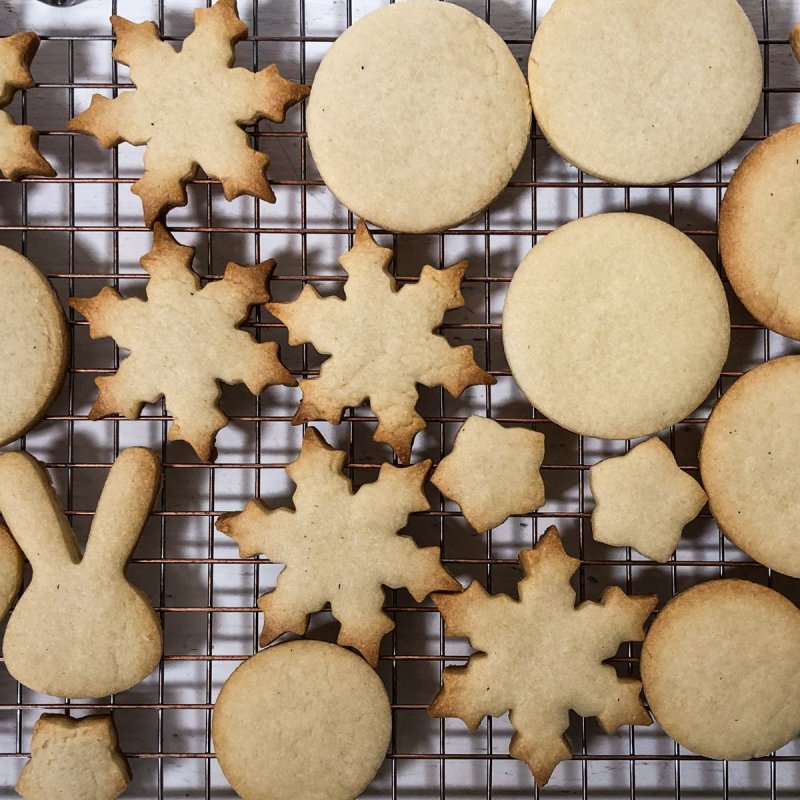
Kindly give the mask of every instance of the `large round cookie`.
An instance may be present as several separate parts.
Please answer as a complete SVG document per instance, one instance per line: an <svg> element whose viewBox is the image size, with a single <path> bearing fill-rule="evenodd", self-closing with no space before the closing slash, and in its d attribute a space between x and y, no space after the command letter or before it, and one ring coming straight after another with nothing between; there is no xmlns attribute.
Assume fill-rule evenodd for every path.
<svg viewBox="0 0 800 800"><path fill-rule="evenodd" d="M261 651L238 667L221 689L215 705L212 726L213 743L221 769L237 793L245 800L352 800L363 792L384 760L391 733L391 711L385 688L375 672L359 657L346 649L327 643L306 640L284 643Z"/></svg>
<svg viewBox="0 0 800 800"><path fill-rule="evenodd" d="M762 84L762 60L754 29L736 0L556 0L538 28L530 56L528 76L536 121L554 149L574 165L596 176L618 183L645 184L667 183L694 174L720 158L738 141L750 122L758 105Z"/></svg>
<svg viewBox="0 0 800 800"><path fill-rule="evenodd" d="M512 373L532 404L553 421L574 432L601 438L633 438L649 435L675 423L697 408L714 386L727 356L729 341L729 314L722 284L707 257L688 237L661 221L637 214L613 213L575 220L545 237L526 256L511 281L503 316L503 342Z"/></svg>
<svg viewBox="0 0 800 800"><path fill-rule="evenodd" d="M800 610L774 590L747 581L724 579L701 584L677 595L657 615L642 646L641 663L642 685L652 713L667 734L683 746L703 756L716 759L746 759L765 755L789 742L800 729L800 683L797 679L797 666L800 661Z"/></svg>
<svg viewBox="0 0 800 800"><path fill-rule="evenodd" d="M62 384L68 361L68 343L66 322L60 303L48 281L30 261L9 248L0 247L0 445L6 444L24 433L44 414Z"/></svg>
<svg viewBox="0 0 800 800"><path fill-rule="evenodd" d="M314 79L307 110L308 143L323 180L342 203L358 215L386 229L402 232L436 232L462 223L484 210L506 185L520 161L529 139L531 118L529 95L523 74L505 43L487 24L463 8L436 0L407 0L375 10L344 32L325 55Z"/></svg>
<svg viewBox="0 0 800 800"><path fill-rule="evenodd" d="M754 317L780 334L800 339L800 184L800 125L794 125L771 136L757 146L743 161L734 175L722 203L719 228L719 240L725 270L738 297Z"/></svg>
<svg viewBox="0 0 800 800"><path fill-rule="evenodd" d="M719 400L707 423L701 444L699 460L701 473L711 511L725 535L739 548L758 561L784 574L800 577L800 427L800 356L786 356L759 366L739 378Z"/></svg>

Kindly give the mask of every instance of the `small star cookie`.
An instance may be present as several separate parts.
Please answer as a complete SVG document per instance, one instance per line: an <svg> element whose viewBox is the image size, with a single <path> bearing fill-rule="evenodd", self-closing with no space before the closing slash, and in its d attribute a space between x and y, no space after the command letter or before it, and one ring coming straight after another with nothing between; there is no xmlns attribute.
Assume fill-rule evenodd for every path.
<svg viewBox="0 0 800 800"><path fill-rule="evenodd" d="M254 306L270 299L265 284L276 262L270 260L251 267L228 263L223 278L201 287L200 278L191 268L195 248L180 245L160 223L155 226L152 250L139 261L150 277L147 287L147 302L137 298L123 299L115 289L106 286L94 298L71 298L70 305L89 320L91 338L112 337L118 345L130 351L114 375L97 377L99 395L88 417L95 420L118 412L129 419L137 419L144 405L165 398L167 409L174 418L167 439L187 441L202 461L213 460L215 434L228 423L226 415L219 409L220 383L243 384L256 396L270 385L294 386L297 382L279 361L279 345L273 342L258 343L250 333L240 329Z"/></svg>
<svg viewBox="0 0 800 800"><path fill-rule="evenodd" d="M684 527L696 517L708 499L700 484L679 468L670 449L659 439L654 437L635 447L626 455L605 460L592 466L589 471L590 488L595 499L595 508L592 514L592 527L595 540L614 546L629 546L648 558L665 563L675 551Z"/></svg>
<svg viewBox="0 0 800 800"><path fill-rule="evenodd" d="M247 194L275 203L275 196L265 176L270 157L253 149L243 126L265 118L280 124L289 108L308 95L309 87L283 79L274 64L256 72L234 67L234 44L247 36L247 26L239 19L236 0L219 0L214 6L194 10L195 29L178 51L160 39L158 27L152 22L133 23L116 15L110 18L117 42L112 55L117 62L128 65L135 90L121 93L115 100L95 94L89 108L70 121L67 129L95 136L103 147L110 148L123 141L146 146L143 177L134 184L132 191L141 197L147 227L171 208L187 204L186 184L194 178L199 166L211 177L221 179L226 200Z"/></svg>
<svg viewBox="0 0 800 800"><path fill-rule="evenodd" d="M471 416L457 434L451 453L442 460L431 477L431 481L442 494L458 503L467 520L478 533L498 526L510 516L528 513L541 507L545 499L543 482L539 472L544 454L544 437L541 433L521 428L507 429L491 419Z"/></svg>
<svg viewBox="0 0 800 800"><path fill-rule="evenodd" d="M221 515L216 527L237 542L243 559L259 554L286 565L278 578L276 589L258 600L265 617L261 640L263 647L286 631L304 635L310 616L330 602L333 616L341 623L338 643L358 649L373 666L377 663L380 641L395 625L383 611L384 587L406 588L419 603L432 591L460 591L461 585L442 568L439 547L418 548L411 537L398 535L412 513L430 508L422 487L432 462L425 461L403 469L383 463L377 480L353 492L351 482L341 473L348 454L332 449L317 431L310 427L305 433L300 457L285 470L296 485L293 508L271 509L259 500L251 500L241 513Z"/></svg>
<svg viewBox="0 0 800 800"><path fill-rule="evenodd" d="M76 719L61 715L43 714L35 723L31 745L31 758L24 768L16 786L17 793L26 800L53 800L59 798L74 800L114 800L124 792L132 779L127 761L119 748L116 729L111 716L92 716Z"/></svg>
<svg viewBox="0 0 800 800"><path fill-rule="evenodd" d="M473 582L461 595L436 595L432 598L444 617L447 636L466 637L476 650L465 667L447 667L443 674L443 687L428 710L431 717L458 717L473 731L486 715L499 716L510 710L509 720L516 731L510 746L510 755L526 762L540 787L545 785L558 764L572 755L565 736L571 708L583 717L595 716L608 734L622 725L648 725L652 722L640 699L641 681L622 677L605 661L615 655L622 641L641 641L644 637L643 625L657 603L656 596L627 596L619 587L606 588L599 603L585 602L577 606L570 579L581 563L565 554L556 527L550 527L534 549L521 551L519 560L525 576L517 584L519 601L504 594L490 596L480 584Z"/></svg>
<svg viewBox="0 0 800 800"><path fill-rule="evenodd" d="M42 156L38 149L38 134L32 126L18 125L6 111L0 111L0 170L6 178L15 182L31 174L51 177L56 174L54 169ZM24 32L0 39L0 108L7 106L17 90L33 87L34 82L30 72L30 67L40 43L39 37L33 32Z"/></svg>
<svg viewBox="0 0 800 800"><path fill-rule="evenodd" d="M357 224L354 247L338 260L348 274L344 300L336 296L323 298L308 284L293 303L268 303L269 311L287 325L291 346L310 342L320 353L331 355L321 368L319 377L301 381L303 400L293 420L295 424L319 419L338 425L345 407L357 406L368 399L379 424L373 438L392 447L403 463L409 463L412 441L426 422L415 410L419 384L429 387L442 386L455 397L470 385L495 383L495 379L477 366L471 345L454 347L432 330L442 323L444 312L464 306L460 285L468 263L464 261L442 270L425 265L418 281L398 289L389 271L393 251L377 246L363 220Z"/></svg>

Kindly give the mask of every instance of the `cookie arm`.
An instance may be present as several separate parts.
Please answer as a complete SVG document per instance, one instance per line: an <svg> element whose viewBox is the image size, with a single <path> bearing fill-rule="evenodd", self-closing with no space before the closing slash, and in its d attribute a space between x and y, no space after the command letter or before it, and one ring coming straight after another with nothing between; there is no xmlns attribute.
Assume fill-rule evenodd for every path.
<svg viewBox="0 0 800 800"><path fill-rule="evenodd" d="M134 447L122 452L111 468L95 512L85 553L84 561L104 570L122 572L137 543L149 515L161 482L161 471L159 457L148 448Z"/></svg>

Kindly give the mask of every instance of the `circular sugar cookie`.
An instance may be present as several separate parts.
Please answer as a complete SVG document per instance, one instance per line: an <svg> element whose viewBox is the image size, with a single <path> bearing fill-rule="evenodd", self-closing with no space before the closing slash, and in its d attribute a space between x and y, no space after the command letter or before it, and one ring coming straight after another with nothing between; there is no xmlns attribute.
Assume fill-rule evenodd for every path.
<svg viewBox="0 0 800 800"><path fill-rule="evenodd" d="M741 137L753 117L760 98L763 74L760 50L752 25L736 0L556 0L539 25L531 50L528 76L536 121L553 148L571 163L593 175L620 184L663 184L694 174L723 156Z"/></svg>
<svg viewBox="0 0 800 800"><path fill-rule="evenodd" d="M529 94L522 72L505 43L491 27L463 8L436 0L406 0L371 12L342 34L325 55L315 76L307 109L308 142L319 172L330 190L350 211L388 230L414 233L438 231L460 224L484 210L506 186L523 155L530 137L531 114Z"/></svg>
<svg viewBox="0 0 800 800"><path fill-rule="evenodd" d="M41 418L59 390L63 381L68 361L68 337L66 321L58 298L44 275L28 260L9 248L0 247L0 445L6 444L24 433Z"/></svg>
<svg viewBox="0 0 800 800"><path fill-rule="evenodd" d="M6 526L0 523L0 620L4 617L15 601L23 581L24 558L22 553Z"/></svg>
<svg viewBox="0 0 800 800"><path fill-rule="evenodd" d="M672 227L654 218L630 213L613 213L578 219L545 236L525 257L511 281L503 314L503 343L512 374L533 405L555 422L571 431L599 438L623 439L647 436L677 422L697 408L713 388L727 356L730 335L728 309L723 287L710 261L690 239Z"/></svg>
<svg viewBox="0 0 800 800"><path fill-rule="evenodd" d="M212 735L219 766L237 793L246 800L353 800L365 790L385 758L392 727L391 709L383 683L365 661L348 650L329 643L301 639L264 649L238 667L221 689L213 712Z"/></svg>
<svg viewBox="0 0 800 800"><path fill-rule="evenodd" d="M800 339L800 263L797 256L800 251L800 125L793 125L771 136L761 143L744 159L734 175L722 202L719 227L719 240L724 267L733 288L740 300L756 319L782 335Z"/></svg>
<svg viewBox="0 0 800 800"><path fill-rule="evenodd" d="M797 679L797 665L800 661L800 612L790 601L772 589L744 580L721 579L697 585L677 595L664 606L649 629L641 654L641 678L651 712L666 733L681 745L698 754L715 759L739 760L763 756L788 743L800 730L800 683Z"/></svg>
<svg viewBox="0 0 800 800"><path fill-rule="evenodd" d="M702 438L699 457L700 471L711 511L721 530L736 546L756 560L784 574L800 578L800 459L800 356L786 356L759 366L739 378L718 401L708 421Z"/></svg>

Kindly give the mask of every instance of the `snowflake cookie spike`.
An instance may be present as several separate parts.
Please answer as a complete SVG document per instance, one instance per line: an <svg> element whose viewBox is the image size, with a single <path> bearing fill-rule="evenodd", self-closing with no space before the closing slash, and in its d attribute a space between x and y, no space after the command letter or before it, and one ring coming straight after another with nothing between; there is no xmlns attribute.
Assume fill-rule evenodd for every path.
<svg viewBox="0 0 800 800"><path fill-rule="evenodd" d="M250 267L229 263L221 280L209 281L204 287L191 267L194 249L178 244L162 225L155 225L152 249L140 261L150 277L146 287L147 299L122 298L116 290L106 287L94 298L71 298L70 305L88 318L91 338L112 337L119 346L130 351L115 374L96 378L99 395L90 415L93 420L118 412L131 419L137 418L144 404L163 398L174 421L168 432L168 440L187 440L202 461L213 460L215 435L228 421L219 407L220 383L235 384L244 383L253 394L259 395L268 385L297 385L293 377L279 361L279 348L276 342L258 342L239 326L248 318L252 307L269 299L266 283L275 262L269 261Z"/></svg>
<svg viewBox="0 0 800 800"><path fill-rule="evenodd" d="M425 420L417 413L418 385L443 387L456 397L469 385L495 383L494 378L477 366L471 345L454 347L433 330L441 324L446 311L464 305L459 288L467 262L440 270L425 266L418 282L398 289L389 271L393 252L377 245L363 221L357 224L354 246L339 260L348 277L344 287L345 298L320 296L312 287L306 287L294 302L268 304L268 309L288 327L290 345L311 343L319 353L330 356L322 365L318 377L301 381L303 397L292 423L322 420L337 424L345 408L358 406L368 400L378 423L373 439L390 445L403 463L409 463L414 436L425 427Z"/></svg>
<svg viewBox="0 0 800 800"><path fill-rule="evenodd" d="M474 729L486 715L496 716L509 711L514 733L509 754L526 762L540 787L546 783L557 764L570 757L570 747L564 736L569 724L569 710L596 718L608 733L623 725L652 723L640 700L641 682L618 676L615 669L606 663L624 641L640 641L644 638L643 625L658 601L654 596L629 597L616 587L605 590L600 603L586 602L576 607L570 579L581 563L564 552L557 530L551 526L534 549L519 554L524 576L518 584L518 601L502 594L491 596L475 582L459 595L432 595L442 614L448 636L464 636L477 651L465 667L447 667L443 674L443 687L428 710L432 717L456 716Z"/></svg>
<svg viewBox="0 0 800 800"><path fill-rule="evenodd" d="M287 110L307 96L310 88L281 77L275 64L256 72L234 67L234 44L246 36L248 27L240 20L234 0L220 0L212 6L195 10L195 27L179 51L160 39L158 28L152 22L134 23L114 15L111 22L118 41L113 52L115 60L129 65L134 89L111 99L95 95L89 107L69 122L68 129L94 136L107 149L123 141L146 146L143 175L131 188L141 199L146 225L150 227L173 208L187 203L186 184L193 179L199 168L221 182L228 201L245 193L273 203L276 199L265 174L270 158L252 147L251 138L242 128L264 118L282 123Z"/></svg>
<svg viewBox="0 0 800 800"><path fill-rule="evenodd" d="M57 173L38 150L38 134L33 127L26 125L17 125L8 113L0 110L0 170L9 180L16 181L31 175L51 177ZM0 107L6 106L17 90L29 88L35 85L29 70L41 39L33 32L22 32L0 39Z"/></svg>
<svg viewBox="0 0 800 800"><path fill-rule="evenodd" d="M419 548L409 536L399 535L410 514L430 508L422 487L431 464L427 461L405 468L382 464L378 478L354 492L350 480L341 472L346 462L346 453L331 448L317 431L310 427L305 434L299 458L286 469L296 486L293 498L294 508L273 509L258 500L251 500L242 512L220 516L216 527L237 542L242 558L259 554L284 565L275 589L258 600L265 617L260 643L265 646L285 632L305 633L310 616L330 603L333 616L340 622L338 644L358 649L373 666L377 663L380 641L395 625L383 611L384 587L407 588L418 602L434 591L460 591L460 585L441 565L439 547Z"/></svg>

